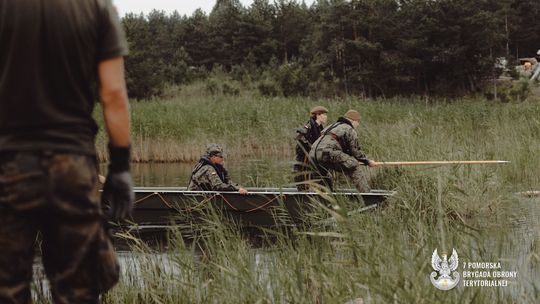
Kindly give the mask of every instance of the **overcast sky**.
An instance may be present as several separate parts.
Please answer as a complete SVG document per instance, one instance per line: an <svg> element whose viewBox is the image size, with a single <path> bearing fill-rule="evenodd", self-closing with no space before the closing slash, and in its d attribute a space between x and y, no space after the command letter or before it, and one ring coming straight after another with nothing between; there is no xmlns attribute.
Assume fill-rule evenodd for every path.
<svg viewBox="0 0 540 304"><path fill-rule="evenodd" d="M201 8L208 13L209 13L217 0L113 0L113 2L116 6L121 17L130 12L137 13L144 12L142 13L147 13L154 9L163 10L167 12L171 12L177 10L180 14L191 15L197 8ZM254 0L239 0L245 6L249 6ZM312 0L306 0L305 2L309 5L314 1Z"/></svg>

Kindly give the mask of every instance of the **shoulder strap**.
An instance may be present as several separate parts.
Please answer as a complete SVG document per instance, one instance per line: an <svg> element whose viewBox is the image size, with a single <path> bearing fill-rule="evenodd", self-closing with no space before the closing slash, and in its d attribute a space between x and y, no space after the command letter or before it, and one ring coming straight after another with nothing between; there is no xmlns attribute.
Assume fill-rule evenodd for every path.
<svg viewBox="0 0 540 304"><path fill-rule="evenodd" d="M330 126L322 133L320 137L322 137L328 135L330 131L331 131L342 123L338 121L339 122L336 122ZM318 145L314 147L315 151L315 162L317 165L318 161L317 155L316 151L319 145L322 140L318 140L320 141L316 144Z"/></svg>

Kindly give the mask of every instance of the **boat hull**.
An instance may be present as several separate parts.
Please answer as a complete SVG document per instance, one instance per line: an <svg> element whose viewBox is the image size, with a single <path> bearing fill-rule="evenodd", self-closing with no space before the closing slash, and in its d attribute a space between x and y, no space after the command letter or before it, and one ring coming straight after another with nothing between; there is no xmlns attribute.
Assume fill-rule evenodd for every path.
<svg viewBox="0 0 540 304"><path fill-rule="evenodd" d="M250 188L247 196L235 192L189 191L184 188L162 187L135 187L136 200L132 216L132 222L140 226L147 226L156 227L172 225L182 221L182 216L192 214L199 215L201 211L210 206L236 221L240 222L243 226L268 227L286 225L292 225L301 221L303 212L316 204L316 200L324 202L324 197L331 199L345 199L357 203L359 208L377 206L395 193L391 191L373 191L369 193L358 193L347 190L326 195L313 192L301 192L291 188L280 189L270 188Z"/></svg>

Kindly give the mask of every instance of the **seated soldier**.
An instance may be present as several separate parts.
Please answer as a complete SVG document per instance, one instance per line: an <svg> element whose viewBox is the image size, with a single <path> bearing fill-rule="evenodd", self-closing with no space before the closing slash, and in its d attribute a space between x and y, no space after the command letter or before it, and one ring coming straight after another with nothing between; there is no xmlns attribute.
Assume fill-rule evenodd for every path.
<svg viewBox="0 0 540 304"><path fill-rule="evenodd" d="M223 150L218 144L210 144L206 151L206 155L202 156L192 172L188 189L194 191L237 191L242 194L248 194L247 190L237 184L232 183L228 176L228 172L223 166L224 159Z"/></svg>

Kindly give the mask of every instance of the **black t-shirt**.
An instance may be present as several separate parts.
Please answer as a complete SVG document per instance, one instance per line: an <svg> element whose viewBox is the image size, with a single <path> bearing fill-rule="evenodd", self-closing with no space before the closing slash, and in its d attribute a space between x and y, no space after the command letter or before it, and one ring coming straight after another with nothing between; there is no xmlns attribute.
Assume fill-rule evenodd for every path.
<svg viewBox="0 0 540 304"><path fill-rule="evenodd" d="M81 153L95 155L94 143L97 127L92 115L96 97L94 93L96 88L98 62L127 54L127 43L117 13L110 0L0 0L0 151L47 150Z"/></svg>

